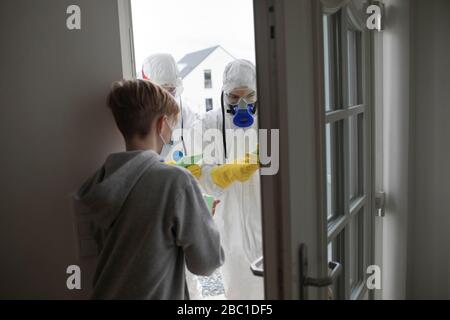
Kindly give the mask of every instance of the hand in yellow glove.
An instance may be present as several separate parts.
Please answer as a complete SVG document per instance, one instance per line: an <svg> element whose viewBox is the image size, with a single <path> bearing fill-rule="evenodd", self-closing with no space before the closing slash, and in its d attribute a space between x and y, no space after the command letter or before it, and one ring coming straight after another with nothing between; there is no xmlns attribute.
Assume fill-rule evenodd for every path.
<svg viewBox="0 0 450 320"><path fill-rule="evenodd" d="M230 186L234 181L244 182L250 179L253 174L259 169L259 163L251 163L251 161L244 161L243 163L229 164L225 164L221 166L214 168L211 173L214 183L220 187L224 189Z"/></svg>

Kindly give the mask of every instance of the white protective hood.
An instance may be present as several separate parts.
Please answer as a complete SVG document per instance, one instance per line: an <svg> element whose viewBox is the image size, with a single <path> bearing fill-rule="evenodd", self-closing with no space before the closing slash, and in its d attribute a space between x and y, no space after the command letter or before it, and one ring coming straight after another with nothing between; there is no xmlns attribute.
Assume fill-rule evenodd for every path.
<svg viewBox="0 0 450 320"><path fill-rule="evenodd" d="M242 59L238 59L233 61L226 66L223 77L223 91L226 93L238 88L247 88L252 90L257 91L256 84L256 69L253 63L247 60Z"/></svg>
<svg viewBox="0 0 450 320"><path fill-rule="evenodd" d="M146 58L144 61L142 69L142 77L155 83L161 86L169 86L176 87L177 91L175 96L181 95L183 89L183 85L178 68L175 60L172 55L168 54L153 54Z"/></svg>

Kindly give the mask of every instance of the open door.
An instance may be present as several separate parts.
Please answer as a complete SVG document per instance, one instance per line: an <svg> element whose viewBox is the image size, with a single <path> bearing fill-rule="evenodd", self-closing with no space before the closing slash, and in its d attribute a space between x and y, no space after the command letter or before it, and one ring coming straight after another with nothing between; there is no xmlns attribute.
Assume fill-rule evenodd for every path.
<svg viewBox="0 0 450 320"><path fill-rule="evenodd" d="M259 92L261 101L261 128L280 129L280 170L278 175L262 177L266 298L273 299L359 299L369 297L366 286L367 268L373 262L373 237L372 128L371 35L365 27L365 6L362 0L344 1L288 0L276 1L255 1L255 21Z"/></svg>

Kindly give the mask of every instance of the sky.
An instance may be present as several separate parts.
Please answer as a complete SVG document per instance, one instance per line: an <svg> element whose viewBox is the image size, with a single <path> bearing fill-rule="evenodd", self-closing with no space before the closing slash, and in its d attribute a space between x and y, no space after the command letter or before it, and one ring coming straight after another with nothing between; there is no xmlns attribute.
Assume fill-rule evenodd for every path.
<svg viewBox="0 0 450 320"><path fill-rule="evenodd" d="M143 60L152 53L169 53L173 55L176 61L180 60L185 54L218 45L222 47L237 58L243 58L255 62L254 36L253 5L253 0L132 0L132 9L136 64L136 68L140 70Z"/></svg>

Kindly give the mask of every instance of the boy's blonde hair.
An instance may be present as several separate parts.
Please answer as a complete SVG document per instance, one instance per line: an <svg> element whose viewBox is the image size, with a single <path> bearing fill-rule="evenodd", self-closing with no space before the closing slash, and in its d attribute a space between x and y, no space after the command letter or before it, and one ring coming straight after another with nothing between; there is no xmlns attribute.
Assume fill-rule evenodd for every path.
<svg viewBox="0 0 450 320"><path fill-rule="evenodd" d="M143 137L147 136L155 119L160 116L165 115L169 117L176 116L179 112L179 108L177 102L169 93L159 86L150 81L138 79L136 80L122 80L113 83L111 90L107 98L107 103L112 112L118 127L120 131L126 140L131 138L136 135Z"/></svg>

